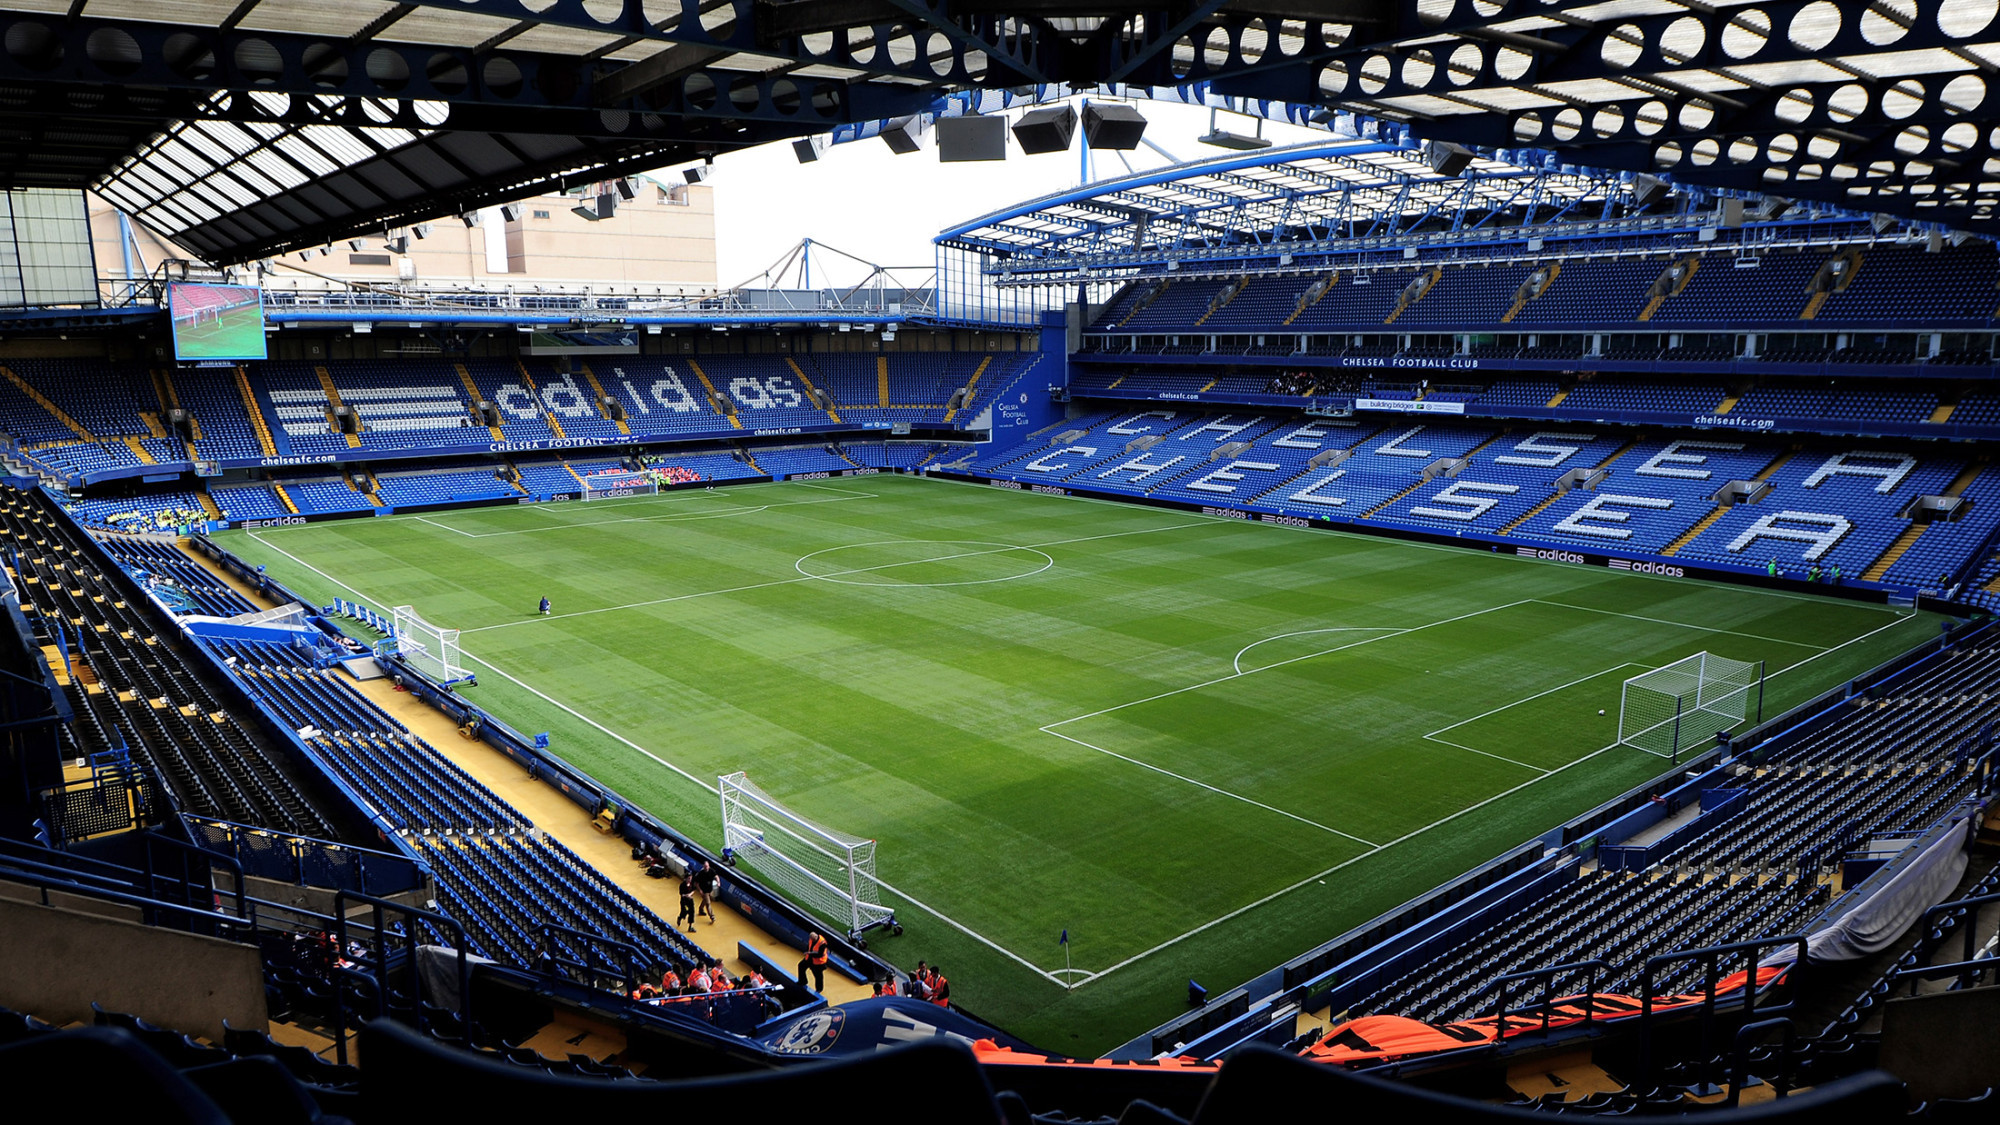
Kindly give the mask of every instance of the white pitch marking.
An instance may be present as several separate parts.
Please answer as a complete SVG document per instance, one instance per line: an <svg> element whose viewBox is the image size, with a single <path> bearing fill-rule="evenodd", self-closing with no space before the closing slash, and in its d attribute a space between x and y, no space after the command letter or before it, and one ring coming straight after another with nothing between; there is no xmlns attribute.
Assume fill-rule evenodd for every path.
<svg viewBox="0 0 2000 1125"><path fill-rule="evenodd" d="M1326 633L1345 632L1377 632L1398 631L1396 627L1335 627L1329 628L1302 630L1279 634L1251 642L1237 652L1232 663L1233 671L1242 675L1241 660L1242 656L1259 645L1291 637Z"/></svg>
<svg viewBox="0 0 2000 1125"><path fill-rule="evenodd" d="M643 608L703 597L739 593L818 580L843 574L861 573L910 565L921 562L944 561L938 558L901 562L837 572L832 575L814 575L765 581L736 587L694 592L614 606L532 618L461 630L462 634L541 623L565 618ZM1207 526L1202 523L1191 523L1038 543L969 554L998 553L1002 550L1035 549L1134 535L1149 534L1196 526ZM948 558L968 557L964 555L955 555Z"/></svg>
<svg viewBox="0 0 2000 1125"><path fill-rule="evenodd" d="M434 521L422 516L415 516L415 521L421 522L467 537L476 538L480 536Z"/></svg>
<svg viewBox="0 0 2000 1125"><path fill-rule="evenodd" d="M1033 548L1007 545L989 541L955 540L893 540L852 544L822 549L799 557L794 563L794 569L804 576L844 585L871 586L879 588L931 588L987 584L1032 577L1053 567L1056 561L1046 553ZM1031 571L997 578L942 582L895 583L841 582L844 576L904 566L1011 552L1020 551L1041 556L1042 564ZM959 553L870 567L815 573L808 571L804 565L807 560L837 551L874 546L900 545L910 543L933 543L939 545L950 543L982 545L996 549Z"/></svg>
<svg viewBox="0 0 2000 1125"><path fill-rule="evenodd" d="M1038 729L1054 734L1052 727L1061 726L1202 688L1352 648L1527 604L1534 599L1525 599L1471 612L1417 626L1397 629L1383 635L1288 659L1242 672L1235 672L1206 681L1162 692L1048 724Z"/></svg>
<svg viewBox="0 0 2000 1125"><path fill-rule="evenodd" d="M1619 744L1613 743L1446 816L1343 862L1298 881L1139 953L1128 957L1075 983L1075 988L1105 976L1288 894L1353 864L1423 834L1552 776L1616 748Z"/></svg>
<svg viewBox="0 0 2000 1125"><path fill-rule="evenodd" d="M1380 545L1386 541L1382 536L1346 530L1336 527L1300 527L1220 516L1203 517L1213 522L1242 526L1255 526L1285 532L1302 533ZM1089 496L1007 491L1015 495L1036 495L1051 500L1115 506L1129 510L1134 508L1133 502ZM1824 597L1791 593L1784 591L1736 587L1731 591L1756 597L1808 602L1823 606L1829 603ZM1399 547L1465 556L1472 554L1463 546L1451 546L1408 540L1388 540ZM1660 575L1647 579L1653 583L1663 582L1693 586L1712 592L1723 589L1707 579ZM989 494L997 490L974 483L927 475L911 478L964 487ZM1490 557L1514 562L1540 565L1546 561L1504 552ZM1881 613L1898 613L1892 609L1855 602L1844 602L1846 608Z"/></svg>
<svg viewBox="0 0 2000 1125"><path fill-rule="evenodd" d="M594 728L609 737L667 768L710 793L717 792L716 787L592 718L485 660L461 648L461 656L478 664ZM1067 982L938 910L885 882L878 881L883 888L906 903L935 917L957 930L1055 984L1067 987ZM365 601L379 601L285 550L261 539L254 531L250 536L338 587Z"/></svg>
<svg viewBox="0 0 2000 1125"><path fill-rule="evenodd" d="M1144 951L1126 958L1075 983L1080 986L1143 959L1310 884L1354 863L1441 826L1466 814L1614 749L1621 745L1614 742L1541 775L1381 845L1375 849L1300 880ZM1898 614L1898 619L1770 674L1765 679L1773 678L1915 618Z"/></svg>
<svg viewBox="0 0 2000 1125"><path fill-rule="evenodd" d="M1615 616L1658 624L1738 637L1769 643L1826 651L1825 647L1805 642L1776 638L1726 629L1614 611L1593 607L1581 606L1538 598L1529 600L1542 604L1579 611Z"/></svg>
<svg viewBox="0 0 2000 1125"><path fill-rule="evenodd" d="M1240 801L1332 834L1340 836L1372 848L1378 846L1371 841L1299 815L1141 760L1111 751L1057 731L1041 728L1047 733L1086 748L1190 784L1221 796Z"/></svg>
<svg viewBox="0 0 2000 1125"><path fill-rule="evenodd" d="M1635 662L1625 662L1497 707L1425 734L1424 739L1533 770L1545 775L1553 771L1456 742L1438 737L1446 732L1534 700L1630 667L1648 668L1649 666Z"/></svg>
<svg viewBox="0 0 2000 1125"><path fill-rule="evenodd" d="M1371 850L1312 875L1307 876L1297 882L1229 912L1181 934L1160 943L1151 948L1128 957L1102 970L1087 975L1073 984L1064 981L1059 973L1043 970L1031 962L952 919L939 911L887 885L883 885L912 905L932 915L1005 956L1040 976L1066 988L1074 987L1108 975L1219 925L1265 905L1370 856L1435 829L1489 804L1505 798L1542 780L1593 759L1617 747L1617 742L1593 751L1543 774L1457 811L1390 841L1376 846ZM603 725L545 694L477 657L466 654L468 658L478 662L541 698L639 752L708 790L713 791L711 786L648 750L611 731ZM1773 678L1889 629L1915 618L1911 616L1898 614L1892 622L1807 657L1798 663L1771 673L1766 678ZM1164 531L1216 523L1241 523L1219 517L1210 517L1193 522L1166 527L1087 537L1081 539L1044 543L1037 546L1052 546L1067 542L1079 542L1128 535L1146 534L1155 531ZM282 554L338 586L365 599L366 596L320 569L277 546L268 542L263 533L253 531L246 533L253 539ZM1145 700L1139 700L1068 719L1049 726L1057 726L1117 710L1140 703L1209 685L1205 683L1158 694ZM1392 635L1397 635L1476 616L1499 609L1511 608L1539 599L1525 599L1518 601L1400 631ZM1779 597L1789 600L1808 601L1823 604L1820 599L1774 591L1755 591L1756 596ZM1317 533L1349 538L1365 538L1357 533L1336 531L1331 529L1308 529ZM1422 544L1404 544L1425 549L1457 552L1463 549ZM1118 501L1101 501L1086 497L1063 497L1088 502L1114 504L1129 508L1128 504ZM1043 731L1073 742L1079 741L1062 735L1044 726ZM1324 654L1315 653L1280 663L1286 664ZM1388 637L1368 638L1355 644L1365 644ZM1232 675L1219 678L1208 683L1217 683L1236 677ZM805 580L801 579L792 579L770 584L782 584ZM1266 669L1260 668L1241 674L1248 675ZM1331 652L1354 646L1350 645L1326 651ZM706 594L698 593L681 597L698 597ZM1669 581L1696 582L1691 579L1673 580ZM1085 970L1067 970L1074 974ZM733 591L713 591L710 593L725 593ZM1279 663L1267 667L1279 667ZM1872 609L1876 607L1855 607ZM667 600L681 600L676 598Z"/></svg>

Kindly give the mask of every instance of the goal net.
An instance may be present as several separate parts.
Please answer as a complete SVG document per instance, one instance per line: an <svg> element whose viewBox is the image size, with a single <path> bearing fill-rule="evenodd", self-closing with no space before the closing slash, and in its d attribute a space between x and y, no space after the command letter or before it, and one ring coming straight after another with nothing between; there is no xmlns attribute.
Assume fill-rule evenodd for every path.
<svg viewBox="0 0 2000 1125"><path fill-rule="evenodd" d="M1761 721L1763 664L1740 661L1701 652L1624 681L1619 721L1619 742L1676 761L1683 750L1711 745L1717 733L1732 729L1754 713Z"/></svg>
<svg viewBox="0 0 2000 1125"><path fill-rule="evenodd" d="M725 847L800 903L829 919L845 924L851 936L879 925L894 925L892 908L882 905L875 870L875 841L846 834L817 824L784 807L738 772L718 778Z"/></svg>
<svg viewBox="0 0 2000 1125"><path fill-rule="evenodd" d="M643 495L658 494L658 484L649 474L621 471L593 474L582 477L582 499L586 501Z"/></svg>
<svg viewBox="0 0 2000 1125"><path fill-rule="evenodd" d="M415 668L442 684L448 685L471 679L461 663L459 644L459 630L439 628L424 621L411 606L396 606L392 611L392 636L396 643L398 653Z"/></svg>

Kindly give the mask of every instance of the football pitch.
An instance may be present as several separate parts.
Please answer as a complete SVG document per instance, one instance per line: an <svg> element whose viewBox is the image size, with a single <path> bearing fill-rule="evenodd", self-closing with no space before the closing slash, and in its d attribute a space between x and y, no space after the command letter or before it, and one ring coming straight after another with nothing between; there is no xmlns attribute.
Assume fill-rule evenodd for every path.
<svg viewBox="0 0 2000 1125"><path fill-rule="evenodd" d="M553 749L686 833L719 846L716 776L737 770L809 818L880 841L877 868L908 932L870 945L899 964L942 963L964 1007L1054 1051L1096 1054L1181 1011L1190 977L1216 994L1665 771L1663 759L1615 743L1621 681L1697 651L1768 664L1765 713L1770 716L1937 634L1938 618L1858 602L1625 573L1353 534L1274 527L1177 511L890 475L677 492L656 497L411 514L218 535L224 545L315 601L352 596L380 610L409 603L433 624L456 628L479 685L466 694L523 733L551 732Z"/></svg>

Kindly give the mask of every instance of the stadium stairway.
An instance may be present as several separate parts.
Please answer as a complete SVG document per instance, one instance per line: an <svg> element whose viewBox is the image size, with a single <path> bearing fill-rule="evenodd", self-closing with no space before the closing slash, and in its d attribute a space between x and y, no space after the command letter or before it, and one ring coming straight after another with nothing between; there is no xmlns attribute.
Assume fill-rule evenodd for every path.
<svg viewBox="0 0 2000 1125"><path fill-rule="evenodd" d="M733 428L744 429L743 423L737 415L734 402L728 397L719 393L705 371L692 357L687 357L688 368L693 371L708 397L711 408L729 420Z"/></svg>
<svg viewBox="0 0 2000 1125"><path fill-rule="evenodd" d="M842 421L833 403L822 394L795 358L787 355L785 362L788 368L806 390L808 399L816 405L824 407L832 420L837 423Z"/></svg>
<svg viewBox="0 0 2000 1125"><path fill-rule="evenodd" d="M99 439L30 384L13 371L11 367L0 366L0 375L31 401L44 410L59 423L71 431L84 442L95 444Z"/></svg>
<svg viewBox="0 0 2000 1125"><path fill-rule="evenodd" d="M601 416L612 421L621 435L631 434L629 423L621 418L612 418L607 405L612 399L605 390L590 366L586 363L579 365L578 370L596 397L598 409Z"/></svg>
<svg viewBox="0 0 2000 1125"><path fill-rule="evenodd" d="M1863 571L1861 578L1865 581L1880 581L1887 573L1918 541L1930 524L1912 520L1911 524ZM1954 481L1943 491L1942 496L1960 497L1985 468L1986 462L1982 458L1968 465Z"/></svg>
<svg viewBox="0 0 2000 1125"><path fill-rule="evenodd" d="M487 396L482 392L470 371L463 363L456 363L452 365L466 390L469 403L475 404L486 400ZM494 441L505 441L505 435L500 426L488 426L489 431Z"/></svg>
<svg viewBox="0 0 2000 1125"><path fill-rule="evenodd" d="M269 426L265 410L272 407L249 378L245 368L239 363L234 369L236 385L244 407L263 453L267 457L290 453L289 439L281 431L275 431ZM281 438L285 441L282 447L278 444ZM271 416L276 416L273 408Z"/></svg>

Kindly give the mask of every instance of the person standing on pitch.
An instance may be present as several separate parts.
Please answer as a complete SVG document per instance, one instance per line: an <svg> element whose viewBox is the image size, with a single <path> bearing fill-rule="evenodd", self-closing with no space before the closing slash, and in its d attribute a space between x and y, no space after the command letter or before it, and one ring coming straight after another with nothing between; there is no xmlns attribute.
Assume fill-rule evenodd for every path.
<svg viewBox="0 0 2000 1125"><path fill-rule="evenodd" d="M550 598L544 597L540 599L538 611L540 615L545 616L550 615L552 608Z"/></svg>

